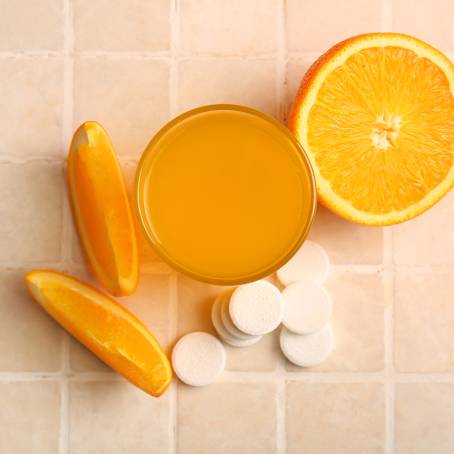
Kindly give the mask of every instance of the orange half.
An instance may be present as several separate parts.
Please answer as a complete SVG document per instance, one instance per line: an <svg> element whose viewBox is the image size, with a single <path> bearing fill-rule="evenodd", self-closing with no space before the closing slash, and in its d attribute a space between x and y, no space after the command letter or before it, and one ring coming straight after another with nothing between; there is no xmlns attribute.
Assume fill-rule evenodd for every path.
<svg viewBox="0 0 454 454"><path fill-rule="evenodd" d="M148 393L156 397L161 395L171 382L172 374L168 359L156 339L141 322L125 308L110 298L76 279L54 271L33 271L26 274L25 283L33 298L59 323L72 335L106 363L132 383Z"/></svg>
<svg viewBox="0 0 454 454"><path fill-rule="evenodd" d="M314 168L319 201L344 218L366 225L390 225L413 218L428 209L444 196L454 184L454 66L442 53L422 41L406 35L391 33L376 33L353 37L333 47L314 63L303 79L289 118L289 127L298 139L307 153Z"/></svg>
<svg viewBox="0 0 454 454"><path fill-rule="evenodd" d="M105 130L98 123L90 121L81 125L75 133L71 144L67 162L67 177L74 218L83 249L99 282L114 296L130 295L136 289L138 280L138 253L135 229L128 197L120 167L111 142Z"/></svg>

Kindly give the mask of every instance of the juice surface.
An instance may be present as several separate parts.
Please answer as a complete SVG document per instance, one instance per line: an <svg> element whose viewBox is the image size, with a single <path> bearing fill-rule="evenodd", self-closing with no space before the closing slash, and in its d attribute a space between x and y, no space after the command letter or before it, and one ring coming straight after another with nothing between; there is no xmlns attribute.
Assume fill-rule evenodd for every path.
<svg viewBox="0 0 454 454"><path fill-rule="evenodd" d="M219 105L196 109L177 118L160 131L148 146L139 165L136 181L136 191L139 214L146 233L160 255L176 268L198 279L219 284L231 284L251 281L267 275L290 258L304 239L310 226L315 207L313 176L306 158L295 140L284 127L268 117L250 109L237 106Z"/></svg>

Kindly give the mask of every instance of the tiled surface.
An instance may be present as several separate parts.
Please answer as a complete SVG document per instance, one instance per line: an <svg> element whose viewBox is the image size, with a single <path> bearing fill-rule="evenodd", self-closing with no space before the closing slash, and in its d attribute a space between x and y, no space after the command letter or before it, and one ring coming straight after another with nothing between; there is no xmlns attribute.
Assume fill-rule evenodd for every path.
<svg viewBox="0 0 454 454"><path fill-rule="evenodd" d="M405 454L409 453L416 454L448 454L453 451L454 439L453 423L454 419L454 383L413 383L411 384L398 384L396 390L396 454Z"/></svg>
<svg viewBox="0 0 454 454"><path fill-rule="evenodd" d="M84 51L130 51L134 52L168 50L170 45L170 2L166 0L134 0L113 2L109 0L74 0L74 17L75 45L76 49Z"/></svg>
<svg viewBox="0 0 454 454"><path fill-rule="evenodd" d="M74 72L74 128L88 119L99 121L109 131L113 143L119 155L139 156L147 144L149 140L165 122L169 115L169 64L165 61L150 59L139 59L132 57L119 58L103 57L95 58L76 58Z"/></svg>
<svg viewBox="0 0 454 454"><path fill-rule="evenodd" d="M97 454L101 453L118 454L129 452L136 454L158 454L169 452L170 446L170 425L169 398L151 399L144 393L123 381L87 381L70 383L69 394L70 411L69 416L69 428L70 454Z"/></svg>
<svg viewBox="0 0 454 454"><path fill-rule="evenodd" d="M452 18L452 14L442 14L443 11L452 11L453 5L451 0L435 0L431 2L429 7L426 1L420 0L395 0L393 18L393 28L405 33L417 36L446 52L454 52L454 30ZM435 26L427 26L432 23Z"/></svg>
<svg viewBox="0 0 454 454"><path fill-rule="evenodd" d="M276 78L276 66L274 60L264 59L254 59L250 60L238 59L197 59L182 61L179 65L179 93L180 91L178 110L182 112L204 104L227 103L245 104L272 115L276 113L276 98L275 94Z"/></svg>
<svg viewBox="0 0 454 454"><path fill-rule="evenodd" d="M325 51L334 44L355 34L379 31L381 23L380 17L382 1L378 0L355 0L343 1L321 0L313 1L287 0L287 34L288 50L293 51L303 51L314 52Z"/></svg>
<svg viewBox="0 0 454 454"><path fill-rule="evenodd" d="M62 209L63 199L62 195L63 175L63 170L61 165L35 161L25 165L16 163L0 162L0 192L2 196L0 203L0 262L8 265L47 262L59 262L61 255L62 223Z"/></svg>
<svg viewBox="0 0 454 454"><path fill-rule="evenodd" d="M0 371L20 371L53 372L60 369L60 359L62 330L29 296L23 284L24 269L17 270L0 270Z"/></svg>
<svg viewBox="0 0 454 454"><path fill-rule="evenodd" d="M2 138L0 145L0 157L29 158L55 157L62 156L62 143L61 139L62 129L63 99L63 61L59 57L38 59L25 57L0 59L0 96L4 100L0 112L0 134Z"/></svg>
<svg viewBox="0 0 454 454"><path fill-rule="evenodd" d="M19 454L25 453L30 454L57 453L59 445L60 419L60 392L58 383L39 381L32 382L28 381L7 382L1 381L0 386L1 403L0 408L0 452Z"/></svg>
<svg viewBox="0 0 454 454"><path fill-rule="evenodd" d="M64 24L63 7L63 2L56 0L17 0L13 2L7 1L1 1L0 28L0 51L20 51L57 50L62 49L63 45Z"/></svg>
<svg viewBox="0 0 454 454"><path fill-rule="evenodd" d="M290 382L287 387L287 403L286 408L288 453L293 454L304 452L319 454L383 453L385 444L384 429L384 390L382 385L373 383L326 384L300 383Z"/></svg>
<svg viewBox="0 0 454 454"><path fill-rule="evenodd" d="M451 454L454 450L452 423L454 416L454 237L452 231L454 192L419 219L391 228L366 228L343 221L320 207L310 236L327 250L334 268L327 283L333 298L337 349L323 366L306 370L289 365L279 352L277 332L248 349L227 348L227 370L217 384L200 390L175 383L164 397L154 400L125 382L63 331L26 295L21 280L24 271L37 267L57 267L93 283L77 242L64 187L64 157L74 128L83 121L94 118L106 126L117 150L130 195L138 157L154 133L174 115L203 103L245 103L284 121L303 74L318 55L341 38L364 31L391 30L413 33L454 55L451 0L355 0L344 2L329 0L139 0L123 1L91 0L36 0L32 2L0 0L0 194L0 452L10 454L169 453L322 453ZM138 293L121 301L144 320L169 352L177 337L193 330L213 331L209 313L212 300L223 289L195 282L175 273L159 259L139 233L142 277Z"/></svg>
<svg viewBox="0 0 454 454"><path fill-rule="evenodd" d="M454 372L454 297L454 280L452 274L446 273L410 273L406 272L397 274L395 289L395 359L397 369L404 372Z"/></svg>
<svg viewBox="0 0 454 454"><path fill-rule="evenodd" d="M184 386L179 387L178 402L178 431L177 436L180 454L209 453L229 454L233 452L240 454L259 453L276 453L277 442L276 431L276 388L274 384L257 382L252 384L238 383L220 383L204 388L191 388Z"/></svg>
<svg viewBox="0 0 454 454"><path fill-rule="evenodd" d="M203 0L199 1L187 0L181 0L179 4L180 10L180 48L182 52L194 52L204 54L244 55L257 54L275 51L277 47L278 31L276 27L276 17L280 12L280 2L273 0L239 0L219 1Z"/></svg>

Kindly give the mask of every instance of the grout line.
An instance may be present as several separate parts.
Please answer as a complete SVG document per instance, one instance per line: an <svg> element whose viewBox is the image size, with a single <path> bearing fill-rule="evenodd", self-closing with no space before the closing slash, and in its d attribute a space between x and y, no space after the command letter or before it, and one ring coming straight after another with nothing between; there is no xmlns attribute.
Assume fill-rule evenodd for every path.
<svg viewBox="0 0 454 454"><path fill-rule="evenodd" d="M123 52L125 51L80 51L72 54L78 58L89 59L103 58L106 59L126 59L149 60L161 60L168 61L170 58L170 52L168 51L143 52L137 51Z"/></svg>
<svg viewBox="0 0 454 454"><path fill-rule="evenodd" d="M170 299L169 310L169 335L172 346L178 334L178 275L175 271L169 278ZM178 385L176 380L174 380L169 391L170 393L170 428L169 432L170 440L171 453L176 454L178 451L178 445L177 430L178 420L177 416L178 408Z"/></svg>
<svg viewBox="0 0 454 454"><path fill-rule="evenodd" d="M287 371L281 376L278 369L274 371L266 372L224 371L222 375L218 380L219 383L276 383L276 377L285 377L285 381L309 383L386 383L387 377L385 372L335 372ZM65 380L69 382L112 381L127 381L123 377L115 372L78 372L70 371L66 373L62 372L54 372L38 371L36 372L0 372L0 382L21 382L38 381L61 382ZM441 383L454 384L454 372L396 372L393 379L397 383Z"/></svg>
<svg viewBox="0 0 454 454"><path fill-rule="evenodd" d="M282 0L278 5L279 10L277 14L277 53L276 63L277 67L276 80L277 119L285 123L287 114L286 80L287 60L286 19L286 0ZM286 378L285 361L280 354L274 374L274 379L277 383L276 402L276 454L285 454L287 450L286 413Z"/></svg>
<svg viewBox="0 0 454 454"><path fill-rule="evenodd" d="M171 57L170 62L169 87L169 115L171 119L176 116L178 111L179 76L178 72L179 68L178 60L179 52L179 0L172 0L170 8L170 29L171 33L170 52ZM178 385L176 380L174 379L169 390L170 394L169 441L169 445L171 454L177 454L178 450ZM169 301L169 335L172 346L178 334L178 273L172 272L169 279L170 296Z"/></svg>
<svg viewBox="0 0 454 454"><path fill-rule="evenodd" d="M60 58L64 57L65 53L60 51L52 51L18 51L14 52L8 51L0 51L0 59L33 59L38 58L42 59L55 58Z"/></svg>
<svg viewBox="0 0 454 454"><path fill-rule="evenodd" d="M179 23L178 4L178 0L172 0L171 5L170 19L171 35L171 51L169 83L169 114L171 118L176 117L178 110L178 87L179 81L178 74L179 64L178 66L179 44Z"/></svg>
<svg viewBox="0 0 454 454"><path fill-rule="evenodd" d="M277 378L276 408L276 421L277 425L276 430L276 454L283 454L287 453L286 408L287 403L286 399L287 395L286 390L286 380L285 359L279 354L276 370L273 379L275 382Z"/></svg>
<svg viewBox="0 0 454 454"><path fill-rule="evenodd" d="M313 62L319 58L325 51L326 53L326 49L319 49L321 50L308 52L306 51L288 51L287 54L287 58L290 59L298 59Z"/></svg>
<svg viewBox="0 0 454 454"><path fill-rule="evenodd" d="M35 156L28 158L22 157L18 157L11 155L8 156L8 154L3 152L0 158L0 164L16 164L39 163L52 165L55 164L61 165L63 161L63 156L45 156L39 157Z"/></svg>
<svg viewBox="0 0 454 454"><path fill-rule="evenodd" d="M171 60L174 56L179 60L185 60L190 59L199 60L220 59L227 60L232 59L251 60L276 58L276 52L263 52L244 54L211 52L189 52L179 51L177 55L173 54L172 47L170 50L152 51L76 51L72 50L66 51L53 51L49 50L39 51L19 51L15 52L9 51L0 51L0 59L9 59L13 58L20 59L33 59L62 58L67 57L74 58L94 59L98 58L113 59L144 59ZM174 26L172 21L171 27ZM304 54L304 52L299 53Z"/></svg>
<svg viewBox="0 0 454 454"><path fill-rule="evenodd" d="M63 104L62 137L62 155L65 156L67 150L71 139L72 133L74 94L74 59L70 52L74 46L73 22L71 0L63 0L64 34L64 49L65 55L63 61ZM59 446L59 454L67 454L69 451L69 435L70 431L69 422L69 390L68 375L70 372L69 343L69 337L66 333L62 332L61 351L61 363L62 375L60 383L61 391L60 423ZM62 235L62 243L61 258L63 263L70 263L72 258L72 234L71 215L68 197L65 184L65 189L62 193L63 200ZM61 167L66 170L65 164Z"/></svg>
<svg viewBox="0 0 454 454"><path fill-rule="evenodd" d="M385 439L386 453L390 454L394 453L395 439L395 389L394 378L395 374L394 367L394 338L393 334L394 318L394 281L393 244L393 234L392 227L384 227L384 234L383 259L384 270L384 296L385 302L384 325L384 341L385 385Z"/></svg>
<svg viewBox="0 0 454 454"><path fill-rule="evenodd" d="M286 113L286 0L282 0L278 5L279 10L276 15L277 19L277 47L276 70L276 91L275 95L277 100L277 118L281 121L285 121Z"/></svg>

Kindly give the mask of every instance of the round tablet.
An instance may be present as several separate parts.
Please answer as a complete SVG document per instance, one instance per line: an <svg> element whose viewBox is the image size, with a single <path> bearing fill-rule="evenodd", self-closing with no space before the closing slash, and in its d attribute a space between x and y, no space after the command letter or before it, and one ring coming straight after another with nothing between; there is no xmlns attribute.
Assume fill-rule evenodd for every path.
<svg viewBox="0 0 454 454"><path fill-rule="evenodd" d="M239 330L252 335L263 335L269 333L279 326L282 320L283 314L283 299L280 292L274 285L267 281L258 281L253 283L241 286L235 289L230 299L229 310L230 317L235 325Z"/></svg>
<svg viewBox="0 0 454 454"><path fill-rule="evenodd" d="M321 329L330 319L332 312L332 308L331 297L324 287L310 281L300 281L286 287L282 293L284 302L284 310L283 323L286 328L297 334L306 334L314 332Z"/></svg>
<svg viewBox="0 0 454 454"><path fill-rule="evenodd" d="M331 327L329 324L320 330L310 334L302 335L296 334L283 327L280 334L280 347L285 357L294 364L301 367L310 367L315 366L325 361L334 349L334 335Z"/></svg>
<svg viewBox="0 0 454 454"><path fill-rule="evenodd" d="M203 332L193 332L182 337L175 346L172 353L172 364L175 373L181 381L189 385L196 386L204 386L213 383L220 374L225 369L226 356L224 347L220 341L210 334Z"/></svg>
<svg viewBox="0 0 454 454"><path fill-rule="evenodd" d="M281 283L286 286L292 283L302 280L309 280L321 284L326 280L329 273L329 259L327 254L321 246L307 239L302 246L290 260L282 267L277 271L277 275Z"/></svg>
<svg viewBox="0 0 454 454"><path fill-rule="evenodd" d="M258 342L261 338L261 336L254 336L247 340L240 339L233 336L228 332L222 322L221 315L221 303L222 295L219 295L216 299L212 307L211 316L214 327L222 341L233 347L245 347L250 346Z"/></svg>
<svg viewBox="0 0 454 454"><path fill-rule="evenodd" d="M241 340L251 340L255 338L259 338L256 340L259 340L261 336L255 336L245 333L241 331L236 327L231 319L229 312L230 297L231 293L223 295L220 303L221 307L220 312L221 310L221 319L224 326L229 333L234 337Z"/></svg>

